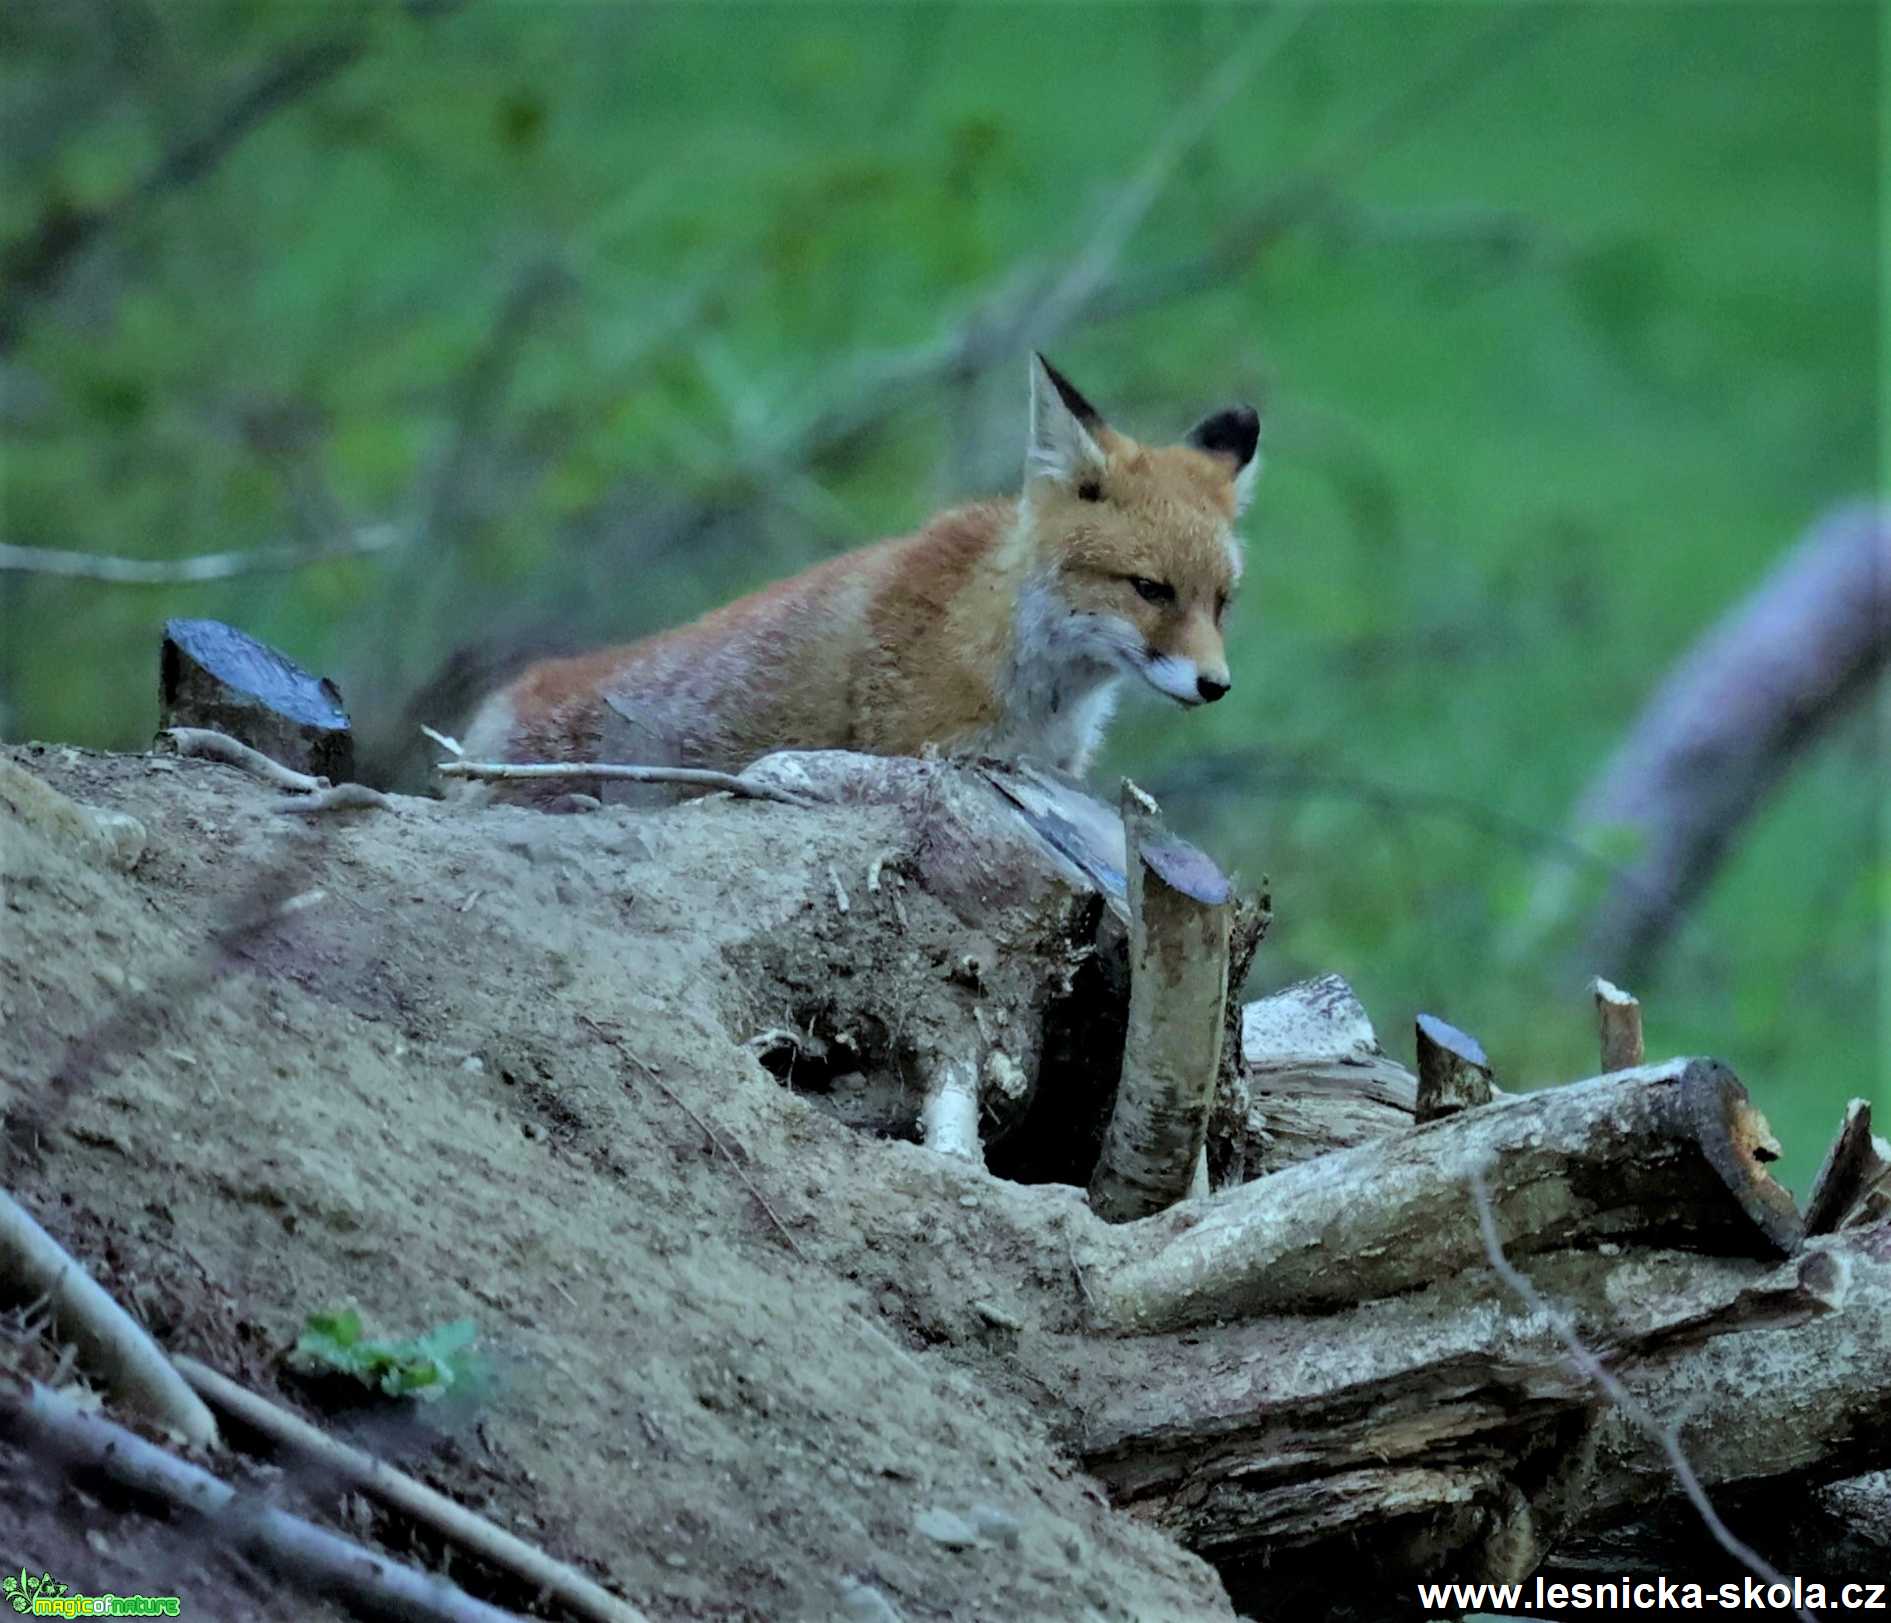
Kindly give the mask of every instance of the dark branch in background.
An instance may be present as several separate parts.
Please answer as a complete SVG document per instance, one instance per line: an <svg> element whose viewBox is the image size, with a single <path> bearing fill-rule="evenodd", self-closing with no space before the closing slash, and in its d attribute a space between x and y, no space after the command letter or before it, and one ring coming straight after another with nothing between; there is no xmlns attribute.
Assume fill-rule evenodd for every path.
<svg viewBox="0 0 1891 1623"><path fill-rule="evenodd" d="M1150 271L1118 272L1109 258L1093 254L1094 244L1113 242L1115 208L1074 264L1008 282L938 337L911 349L863 361L833 397L841 403L814 413L770 451L769 461L794 460L807 465L844 452L920 392L1015 360L1026 348L1043 346L1076 325L1119 319L1210 289L1248 270L1261 253L1290 230L1334 206L1340 185L1373 159L1391 150L1558 24L1555 8L1530 8L1507 16L1431 66L1408 89L1335 146L1305 174L1288 182L1235 222L1203 256ZM1144 180L1141 175L1124 182L1118 197L1132 198ZM1144 212L1156 200L1153 191L1141 205Z"/></svg>
<svg viewBox="0 0 1891 1623"><path fill-rule="evenodd" d="M37 223L0 250L0 354L6 354L19 340L28 304L52 291L78 258L144 206L209 174L257 127L328 82L358 59L367 45L365 35L356 32L307 43L290 50L239 88L196 134L167 151L147 173L116 198L96 208L74 208L57 196L47 203Z"/></svg>
<svg viewBox="0 0 1891 1623"><path fill-rule="evenodd" d="M514 270L484 339L456 381L448 407L448 425L432 464L417 482L411 528L417 543L388 574L381 591L380 634L374 638L369 664L353 673L356 686L371 693L396 692L413 684L402 671L407 636L445 617L459 574L447 554L476 536L493 506L509 494L494 471L502 448L497 423L524 352L543 318L573 286L570 275L555 261L539 257Z"/></svg>
<svg viewBox="0 0 1891 1623"><path fill-rule="evenodd" d="M1395 148L1443 110L1455 106L1474 88L1558 26L1562 15L1555 7L1532 7L1510 15L1444 55L1406 89L1345 138L1334 143L1325 157L1233 224L1205 253L1100 290L1090 315L1099 320L1121 319L1180 297L1204 292L1244 270L1287 230L1340 205L1340 186L1375 158Z"/></svg>
<svg viewBox="0 0 1891 1623"><path fill-rule="evenodd" d="M442 545L474 517L468 491L476 488L475 470L515 374L520 356L537 320L571 285L568 275L554 262L540 259L528 264L514 274L483 344L473 356L456 389L451 414L452 430L431 474L423 481L422 510L416 520L421 537ZM423 567L437 572L439 560L431 548Z"/></svg>
<svg viewBox="0 0 1891 1623"><path fill-rule="evenodd" d="M1640 856L1619 872L1596 912L1584 962L1619 980L1645 978L1680 920L1708 886L1737 837L1806 751L1868 692L1891 658L1891 511L1866 506L1842 510L1822 520L1747 598L1724 615L1676 664L1651 697L1625 740L1582 797L1574 818L1576 837L1588 844L1626 830L1638 837Z"/></svg>

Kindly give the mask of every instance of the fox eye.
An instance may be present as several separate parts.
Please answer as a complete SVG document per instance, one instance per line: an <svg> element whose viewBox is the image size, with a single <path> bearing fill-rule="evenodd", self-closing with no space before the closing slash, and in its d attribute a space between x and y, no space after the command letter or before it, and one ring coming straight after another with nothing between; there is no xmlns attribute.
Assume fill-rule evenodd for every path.
<svg viewBox="0 0 1891 1623"><path fill-rule="evenodd" d="M1174 587L1170 584L1139 576L1126 577L1129 583L1145 601L1156 604L1174 602L1176 594Z"/></svg>
<svg viewBox="0 0 1891 1623"><path fill-rule="evenodd" d="M1080 499L1086 502L1100 502L1102 498L1102 488L1099 480L1093 479L1086 479L1077 486L1077 494Z"/></svg>
<svg viewBox="0 0 1891 1623"><path fill-rule="evenodd" d="M1223 618L1231 602L1231 595L1225 591L1217 595L1215 614L1217 623Z"/></svg>

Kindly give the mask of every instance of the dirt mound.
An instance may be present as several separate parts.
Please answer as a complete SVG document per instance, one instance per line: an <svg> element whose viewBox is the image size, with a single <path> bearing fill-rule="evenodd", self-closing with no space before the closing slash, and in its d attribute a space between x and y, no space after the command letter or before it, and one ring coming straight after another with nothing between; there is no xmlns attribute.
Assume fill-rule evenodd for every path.
<svg viewBox="0 0 1891 1623"><path fill-rule="evenodd" d="M716 798L654 813L615 808L572 818L399 799L393 812L290 819L273 789L209 762L24 746L0 754L84 805L129 814L148 836L140 855L0 793L0 1102L7 1126L5 1184L174 1346L278 1391L275 1362L309 1311L352 1301L371 1325L403 1335L460 1316L476 1319L500 1378L480 1408L372 1433L375 1446L613 1584L657 1618L1151 1618L1229 1615L1214 1572L1158 1533L1111 1509L1069 1460L1081 1414L1023 1374L1022 1340L1072 1333L1082 1298L1069 1256L1043 1246L1073 1191L1003 1183L910 1144L855 1134L765 1070L748 1038L842 1004L805 976L798 1007L771 1008L765 966L839 926L811 903L843 853L848 893L894 833L872 806L812 810ZM96 1548L49 1549L46 1517L5 1508L0 1558L92 1588ZM914 950L930 964L962 948L946 916L914 919ZM144 1556L142 1589L218 1581L195 1552L168 1571Z"/></svg>

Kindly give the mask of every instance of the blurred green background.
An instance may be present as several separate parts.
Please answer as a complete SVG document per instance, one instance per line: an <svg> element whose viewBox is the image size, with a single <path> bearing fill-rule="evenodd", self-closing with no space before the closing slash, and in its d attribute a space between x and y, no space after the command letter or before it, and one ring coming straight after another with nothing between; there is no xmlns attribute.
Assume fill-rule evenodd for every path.
<svg viewBox="0 0 1891 1623"><path fill-rule="evenodd" d="M1422 1008L1477 1032L1513 1086L1588 1075L1595 1042L1577 941L1611 857L1567 840L1572 806L1670 662L1832 505L1877 488L1880 9L1871 5L1332 5L1301 14L1226 6L341 4L16 0L0 13L0 369L5 543L147 561L338 548L350 556L178 585L0 572L0 724L6 735L136 749L153 729L156 628L170 614L225 617L341 682L377 776L416 785L415 721L455 726L454 699L525 649L647 632L846 546L911 527L949 499L1015 486L1023 446L1026 350L1041 345L1121 427L1162 440L1233 397L1264 404L1268 471L1249 521L1250 583L1231 624L1235 696L1197 716L1130 701L1098 779L1129 770L1241 873L1271 875L1279 917L1252 988L1335 968L1353 980L1394 1053ZM1787 1178L1802 1188L1849 1095L1882 1090L1886 867L1882 739L1866 706L1806 755L1640 981L1652 1052L1713 1051L1743 1074L1788 1145ZM1553 917L1531 904L1548 877L1567 881Z"/></svg>

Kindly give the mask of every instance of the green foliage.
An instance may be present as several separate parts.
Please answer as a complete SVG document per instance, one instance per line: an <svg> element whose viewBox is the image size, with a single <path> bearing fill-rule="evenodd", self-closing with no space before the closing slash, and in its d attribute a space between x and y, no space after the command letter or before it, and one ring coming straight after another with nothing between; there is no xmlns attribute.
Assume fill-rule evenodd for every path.
<svg viewBox="0 0 1891 1623"><path fill-rule="evenodd" d="M347 1376L390 1397L411 1396L427 1401L477 1390L486 1380L482 1361L472 1350L478 1334L472 1320L451 1321L409 1339L368 1337L356 1310L348 1308L326 1313L311 1313L288 1361L303 1372Z"/></svg>
<svg viewBox="0 0 1891 1623"><path fill-rule="evenodd" d="M358 62L261 124L212 171L135 209L28 312L3 376L5 540L159 558L323 535L337 522L411 521L422 542L369 560L160 591L0 576L0 692L6 732L129 747L149 735L156 626L168 614L223 615L340 678L365 729L388 720L455 646L549 623L576 640L643 633L848 545L910 528L941 500L1014 481L1023 429L1022 347L983 379L924 379L791 479L767 447L861 397L860 359L938 342L992 293L1069 262L1254 15L1222 6L1113 7L1103 28L1055 6L471 6L421 21L406 7L249 1L143 9L115 35L41 0L1 22L0 234L14 242L57 207L108 206L263 68L322 29L364 29ZM1574 926L1616 856L1561 845L1571 805L1668 665L1828 505L1876 485L1879 48L1873 7L1315 6L1283 52L1213 120L1124 247L1127 279L1198 259L1262 203L1312 174L1332 182L1293 227L1180 296L1057 336L1053 356L1131 430L1161 438L1230 395L1262 399L1269 469L1250 522L1250 581L1231 622L1235 694L1187 721L1132 702L1105 766L1150 782L1218 853L1274 878L1280 918L1256 984L1332 968L1351 976L1395 1049L1422 1008L1476 1031L1509 1083L1582 1075L1595 1058ZM1749 1078L1804 1180L1848 1095L1877 1087L1885 932L1880 746L1862 723L1822 750L1757 821L1643 995L1652 1052L1714 1051ZM1545 867L1567 877L1560 917L1532 906Z"/></svg>

